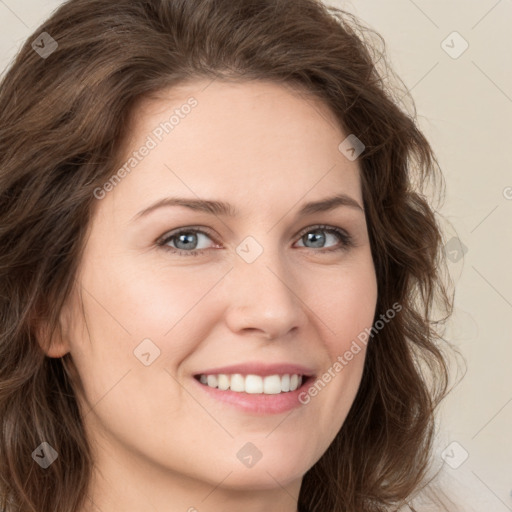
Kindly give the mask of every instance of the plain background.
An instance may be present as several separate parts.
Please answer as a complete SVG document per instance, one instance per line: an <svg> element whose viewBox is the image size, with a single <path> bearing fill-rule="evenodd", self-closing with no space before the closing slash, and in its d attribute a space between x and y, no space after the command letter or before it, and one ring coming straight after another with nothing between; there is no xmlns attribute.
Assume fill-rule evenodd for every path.
<svg viewBox="0 0 512 512"><path fill-rule="evenodd" d="M444 402L440 411L436 456L454 487L458 485L468 504L479 512L512 512L512 320L512 273L510 269L512 249L512 99L512 2L508 0L395 0L389 3L379 0L325 1L350 12L383 36L391 65L411 92L416 105L419 124L434 148L446 180L446 200L440 212L450 223L446 229L446 241L450 240L450 270L457 286L455 311L447 333L449 340L460 349L467 362L468 369L465 377ZM22 44L61 2L57 0L0 0L0 71L6 68ZM467 49L458 55L467 43Z"/></svg>

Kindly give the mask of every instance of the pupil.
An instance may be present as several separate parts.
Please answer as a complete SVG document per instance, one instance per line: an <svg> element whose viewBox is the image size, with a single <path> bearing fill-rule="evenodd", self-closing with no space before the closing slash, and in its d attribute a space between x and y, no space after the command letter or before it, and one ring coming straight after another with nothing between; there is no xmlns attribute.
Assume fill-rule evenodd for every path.
<svg viewBox="0 0 512 512"><path fill-rule="evenodd" d="M193 240L192 245L194 245L193 243L197 237L197 235L193 234L183 234L179 236L178 245L181 243L182 243L182 239L185 239L193 237ZM180 248L185 248L190 247L191 244L189 242L188 245L183 246L185 247L177 247Z"/></svg>
<svg viewBox="0 0 512 512"><path fill-rule="evenodd" d="M319 231L315 231L317 232L312 232L307 235L309 241L312 241L315 245L316 243L315 247L321 247L323 242L324 242L325 236L326 235L318 235ZM317 237L318 240L315 242L314 238Z"/></svg>

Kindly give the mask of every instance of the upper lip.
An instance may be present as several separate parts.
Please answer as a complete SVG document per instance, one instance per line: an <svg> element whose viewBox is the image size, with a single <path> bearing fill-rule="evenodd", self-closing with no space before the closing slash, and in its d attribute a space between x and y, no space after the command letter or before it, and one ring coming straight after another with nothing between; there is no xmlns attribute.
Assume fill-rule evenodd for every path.
<svg viewBox="0 0 512 512"><path fill-rule="evenodd" d="M287 363L283 363L269 364L257 362L249 362L232 365L206 369L196 374L196 376L204 374L206 375L229 374L239 374L246 375L250 374L254 375L267 376L272 375L297 374L309 377L314 375L313 370L302 365Z"/></svg>

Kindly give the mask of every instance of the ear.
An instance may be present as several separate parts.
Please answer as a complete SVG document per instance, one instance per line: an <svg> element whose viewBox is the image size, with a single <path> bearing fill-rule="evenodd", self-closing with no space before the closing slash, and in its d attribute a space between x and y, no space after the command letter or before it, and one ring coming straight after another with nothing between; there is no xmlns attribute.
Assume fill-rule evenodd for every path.
<svg viewBox="0 0 512 512"><path fill-rule="evenodd" d="M45 317L40 317L32 324L35 325L34 330L37 341L42 350L48 357L55 358L63 357L66 353L70 352L70 347L68 335L68 327L69 325L66 304L62 309L58 324L54 330L54 333L50 332L50 325L48 319Z"/></svg>
<svg viewBox="0 0 512 512"><path fill-rule="evenodd" d="M54 358L60 358L70 351L70 347L69 344L62 334L62 330L59 325L52 335L50 335L49 325L46 324L41 326L37 330L36 337L39 344L44 353L49 357Z"/></svg>

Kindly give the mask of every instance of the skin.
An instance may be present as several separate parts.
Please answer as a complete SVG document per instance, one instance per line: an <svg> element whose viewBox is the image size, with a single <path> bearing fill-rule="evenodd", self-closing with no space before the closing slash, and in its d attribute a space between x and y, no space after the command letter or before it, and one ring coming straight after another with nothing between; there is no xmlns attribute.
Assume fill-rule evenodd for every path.
<svg viewBox="0 0 512 512"><path fill-rule="evenodd" d="M347 206L298 218L296 213L304 203L344 193L363 205L358 163L347 159L337 148L346 137L325 104L284 86L262 81L231 83L195 81L160 93L159 99L147 99L138 105L125 150L128 157L171 112L193 95L199 104L125 177L97 203L77 277L78 285L61 314L62 335L53 340L47 355L57 358L70 351L85 392L78 398L96 464L85 510L108 512L120 511L275 511L295 512L302 478L327 449L344 422L360 384L365 355L364 347L309 403L282 414L247 413L211 398L191 379L203 369L249 361L289 362L307 365L320 377L346 352L359 333L372 325L377 298L377 287L364 210ZM239 210L237 217L220 216L174 206L159 208L133 222L135 214L162 198L171 196L222 200ZM197 235L197 256L174 254L155 242L176 228L204 227L209 233ZM320 231L326 240L316 245L300 234L314 232L316 223L339 227L351 235L354 246L326 253L325 248L344 247L341 239L328 231ZM160 349L160 355L147 367L133 354L135 348L147 337ZM250 235L264 250L254 262L248 264L235 250ZM249 441L258 447L263 457L249 469L235 455ZM177 236L167 247L181 247Z"/></svg>

